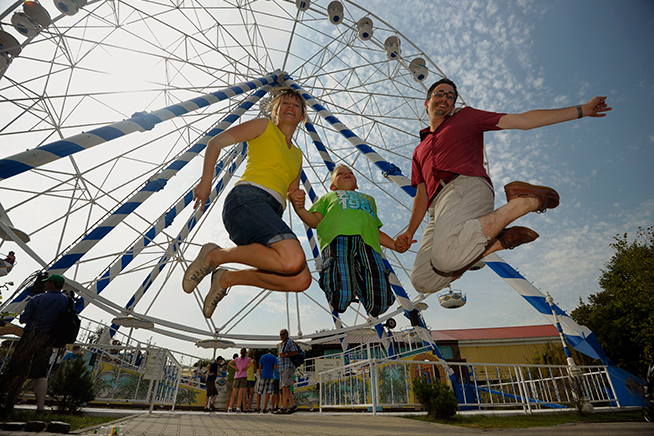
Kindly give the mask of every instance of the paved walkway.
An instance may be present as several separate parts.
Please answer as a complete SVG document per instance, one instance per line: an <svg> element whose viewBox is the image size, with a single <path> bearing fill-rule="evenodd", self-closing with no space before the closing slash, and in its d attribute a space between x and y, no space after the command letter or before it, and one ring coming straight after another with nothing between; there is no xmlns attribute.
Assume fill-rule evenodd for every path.
<svg viewBox="0 0 654 436"><path fill-rule="evenodd" d="M141 412L120 420L124 436L235 436L239 435L248 436L266 435L285 436L302 436L306 435L327 436L351 436L356 435L387 436L435 436L454 436L486 434L520 436L544 436L548 435L565 436L650 436L654 435L654 424L643 422L623 423L597 423L569 424L552 427L486 431L424 422L383 414L373 415L369 413L320 413L301 412L290 415L239 414L191 412L167 412ZM91 429L71 433L85 436L100 435ZM0 431L1 435L27 436L31 433L19 432L4 432ZM52 435L47 433L38 433L39 436Z"/></svg>

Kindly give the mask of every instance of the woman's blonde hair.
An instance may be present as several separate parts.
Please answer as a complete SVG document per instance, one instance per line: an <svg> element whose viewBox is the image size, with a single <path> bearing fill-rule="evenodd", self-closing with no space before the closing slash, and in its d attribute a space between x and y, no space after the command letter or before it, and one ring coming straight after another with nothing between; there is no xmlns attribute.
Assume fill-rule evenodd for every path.
<svg viewBox="0 0 654 436"><path fill-rule="evenodd" d="M294 98L301 104L302 112L302 119L305 120L307 112L307 105L305 100L300 92L295 90L291 88L284 88L279 90L269 103L268 108L271 112L271 119L274 124L278 124L278 115L279 107L281 103L285 98L290 97Z"/></svg>

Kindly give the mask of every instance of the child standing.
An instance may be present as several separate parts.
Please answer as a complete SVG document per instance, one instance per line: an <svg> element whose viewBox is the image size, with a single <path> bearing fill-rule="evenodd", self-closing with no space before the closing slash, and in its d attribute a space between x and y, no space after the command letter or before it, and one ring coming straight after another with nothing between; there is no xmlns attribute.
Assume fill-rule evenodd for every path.
<svg viewBox="0 0 654 436"><path fill-rule="evenodd" d="M332 174L330 186L331 192L318 199L309 210L304 209L305 193L300 189L288 192L296 212L305 224L316 229L323 260L323 267L320 273L319 283L332 307L336 312L343 313L354 299L358 296L369 314L375 317L386 311L395 300L388 279L389 272L384 266L381 251L381 246L400 252L406 251L408 247L399 245L389 236L378 229L383 225L378 217L374 197L355 191L358 187L356 178L350 168L344 165L337 165Z"/></svg>

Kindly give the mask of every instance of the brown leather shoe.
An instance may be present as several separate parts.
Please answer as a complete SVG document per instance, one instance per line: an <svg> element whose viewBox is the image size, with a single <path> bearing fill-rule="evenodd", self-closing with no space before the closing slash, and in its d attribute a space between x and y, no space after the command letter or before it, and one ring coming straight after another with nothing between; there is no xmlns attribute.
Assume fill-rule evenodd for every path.
<svg viewBox="0 0 654 436"><path fill-rule="evenodd" d="M513 249L518 246L527 243L532 242L539 237L539 234L529 228L518 226L506 228L497 235L497 238L504 249Z"/></svg>
<svg viewBox="0 0 654 436"><path fill-rule="evenodd" d="M507 196L507 201L510 201L515 198L524 197L536 197L539 201L539 208L535 211L538 213L542 213L549 209L557 208L560 198L558 193L552 188L544 186L532 185L525 182L515 181L506 185L504 189Z"/></svg>

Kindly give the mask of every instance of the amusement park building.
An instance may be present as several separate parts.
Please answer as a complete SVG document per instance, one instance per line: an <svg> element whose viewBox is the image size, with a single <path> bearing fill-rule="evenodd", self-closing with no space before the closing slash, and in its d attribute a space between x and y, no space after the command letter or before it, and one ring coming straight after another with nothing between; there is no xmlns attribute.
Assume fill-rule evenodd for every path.
<svg viewBox="0 0 654 436"><path fill-rule="evenodd" d="M432 330L431 334L443 356L447 361L458 362L530 364L537 352L541 351L544 344L551 343L556 346L560 346L560 341L556 326L549 324L544 325L468 329ZM417 337L409 332L395 332L393 338L394 343L398 346L401 351L416 347L419 341ZM341 352L342 348L338 339L311 346L315 351L322 351L325 355ZM369 335L364 336L348 335L348 342L351 347L368 343L373 344L381 342L378 337Z"/></svg>

